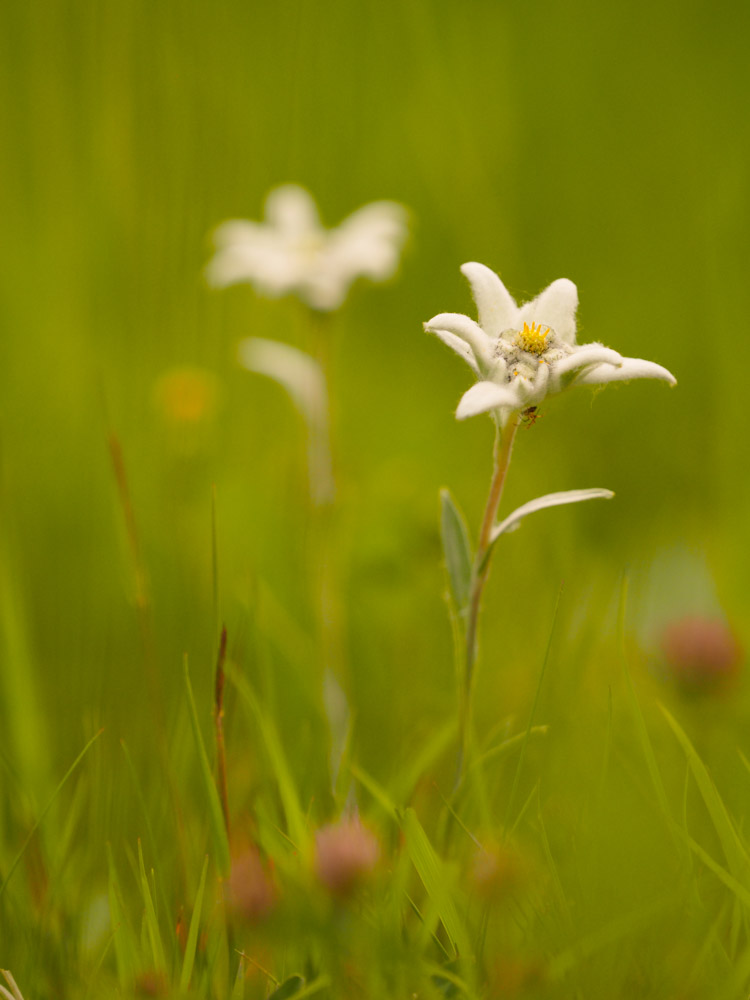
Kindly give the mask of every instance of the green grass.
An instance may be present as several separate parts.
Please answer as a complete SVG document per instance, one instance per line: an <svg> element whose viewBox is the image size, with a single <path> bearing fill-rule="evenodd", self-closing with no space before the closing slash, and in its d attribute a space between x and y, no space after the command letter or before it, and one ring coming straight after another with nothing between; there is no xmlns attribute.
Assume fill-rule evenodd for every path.
<svg viewBox="0 0 750 1000"><path fill-rule="evenodd" d="M661 628L684 614L725 615L747 649L750 476L740 454L746 427L744 356L748 264L747 5L503 1L389 0L379 4L100 2L7 3L0 14L0 302L0 968L10 970L24 997L389 998L742 998L750 991L749 690L743 674L729 693L686 697L664 672L657 646ZM544 492L598 486L615 490L614 501L544 511L498 542L485 596L475 685L473 763L456 789L457 698L455 648L466 579L465 522L474 545L491 470L492 428L483 418L459 424L451 416L470 373L420 326L438 311L473 312L458 265L473 258L493 266L521 299L564 274L579 284L581 336L666 365L680 381L675 391L646 382L557 398L517 438L502 514ZM238 368L237 341L250 334L309 347L308 317L294 300L263 301L246 286L211 292L202 280L213 226L229 217L259 218L265 192L285 180L310 186L330 226L367 200L394 198L410 206L413 230L398 277L381 288L360 283L328 331L337 503L327 525L308 503L304 427L280 387ZM316 864L315 833L356 808L380 842L380 864L349 897L328 892ZM169 418L163 379L185 366L206 373L217 399L196 427ZM225 755L229 824L224 817L214 714L217 646L226 626ZM334 722L320 649L333 637L340 698ZM243 871L250 902L232 902L230 870Z"/></svg>

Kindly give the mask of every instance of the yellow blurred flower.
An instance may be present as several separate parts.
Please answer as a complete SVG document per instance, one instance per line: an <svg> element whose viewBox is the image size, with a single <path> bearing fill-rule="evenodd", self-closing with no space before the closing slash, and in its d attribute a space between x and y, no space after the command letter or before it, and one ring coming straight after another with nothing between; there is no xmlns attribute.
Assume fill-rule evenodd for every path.
<svg viewBox="0 0 750 1000"><path fill-rule="evenodd" d="M211 371L197 367L179 367L168 370L154 383L153 398L155 406L165 420L176 427L195 426L214 417L218 407L219 395L219 381Z"/></svg>

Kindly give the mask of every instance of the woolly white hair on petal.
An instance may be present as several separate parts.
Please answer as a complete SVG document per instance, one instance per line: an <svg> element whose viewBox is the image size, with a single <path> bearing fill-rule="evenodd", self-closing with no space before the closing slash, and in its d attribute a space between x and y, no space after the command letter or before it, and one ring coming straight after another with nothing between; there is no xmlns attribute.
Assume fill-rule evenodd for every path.
<svg viewBox="0 0 750 1000"><path fill-rule="evenodd" d="M619 353L600 344L589 344L581 346L565 357L554 363L555 374L560 375L590 365L608 364L616 366L620 365L624 360Z"/></svg>
<svg viewBox="0 0 750 1000"><path fill-rule="evenodd" d="M518 394L509 388L487 381L480 381L470 388L462 397L456 411L456 418L460 420L496 409L506 407L512 409L520 408Z"/></svg>
<svg viewBox="0 0 750 1000"><path fill-rule="evenodd" d="M640 359L624 358L618 367L607 365L599 365L584 371L574 379L573 385L592 385L603 384L616 381L628 381L632 379L649 378L663 380L672 385L678 384L676 378L665 368L653 362Z"/></svg>
<svg viewBox="0 0 750 1000"><path fill-rule="evenodd" d="M492 342L482 327L465 315L456 313L442 313L435 316L424 324L425 331L435 333L445 331L458 337L467 343L471 348L479 365L489 366L492 352Z"/></svg>
<svg viewBox="0 0 750 1000"><path fill-rule="evenodd" d="M495 339L505 330L516 326L518 311L518 306L498 275L485 265L475 262L469 262L462 265L460 269L469 282L478 311L479 323L489 337Z"/></svg>
<svg viewBox="0 0 750 1000"><path fill-rule="evenodd" d="M576 312L578 304L578 293L576 285L568 279L562 278L554 281L535 298L521 307L519 313L519 322L536 322L551 327L561 340L572 345L576 343Z"/></svg>

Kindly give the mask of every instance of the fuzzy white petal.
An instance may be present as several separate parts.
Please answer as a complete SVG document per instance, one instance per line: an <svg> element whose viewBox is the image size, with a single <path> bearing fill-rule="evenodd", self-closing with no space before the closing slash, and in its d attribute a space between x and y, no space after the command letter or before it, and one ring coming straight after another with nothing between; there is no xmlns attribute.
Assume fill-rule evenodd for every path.
<svg viewBox="0 0 750 1000"><path fill-rule="evenodd" d="M574 349L572 353L554 363L555 374L559 376L571 371L590 365L603 364L618 365L623 362L622 356L617 352L602 345L593 343L593 344L582 345Z"/></svg>
<svg viewBox="0 0 750 1000"><path fill-rule="evenodd" d="M603 384L615 381L627 381L632 379L647 378L663 380L672 385L676 385L676 378L665 368L653 362L641 359L625 358L618 367L606 364L599 365L581 372L574 380L573 385L590 385Z"/></svg>
<svg viewBox="0 0 750 1000"><path fill-rule="evenodd" d="M294 184L287 184L274 189L268 194L265 204L265 218L270 225L286 235L297 237L320 232L320 221L315 201L305 188Z"/></svg>
<svg viewBox="0 0 750 1000"><path fill-rule="evenodd" d="M511 386L517 401L517 409L523 409L531 405L538 404L543 398L543 393L537 393L536 388L536 380L532 381L532 379L519 375L513 379L509 386Z"/></svg>
<svg viewBox="0 0 750 1000"><path fill-rule="evenodd" d="M404 207L396 203L383 201L364 206L351 215L338 227L329 232L317 258L316 266L311 272L309 284L311 295L319 300L315 304L320 308L335 308L343 301L352 282L362 275L376 281L384 281L395 273L399 262L401 249L407 234L407 213Z"/></svg>
<svg viewBox="0 0 750 1000"><path fill-rule="evenodd" d="M214 241L218 249L206 268L206 279L213 287L222 287L243 281L258 282L269 289L270 294L286 291L289 268L289 253L284 241L279 239L278 235L267 226L241 220L230 220L218 226L214 233Z"/></svg>
<svg viewBox="0 0 750 1000"><path fill-rule="evenodd" d="M552 328L561 340L569 344L576 344L576 312L578 304L578 294L576 285L568 279L562 278L554 281L535 298L521 307L519 315L520 322L539 323Z"/></svg>
<svg viewBox="0 0 750 1000"><path fill-rule="evenodd" d="M538 404L542 402L548 392L551 376L550 365L544 363L539 365L538 373L533 383L533 390L530 394L529 398L528 405Z"/></svg>
<svg viewBox="0 0 750 1000"><path fill-rule="evenodd" d="M484 265L476 262L469 262L461 265L461 271L470 283L472 294L478 309L479 324L491 338L495 339L505 330L516 326L518 311L516 303L497 274Z"/></svg>
<svg viewBox="0 0 750 1000"><path fill-rule="evenodd" d="M377 281L386 279L394 273L398 264L400 251L407 234L408 215L405 208L398 203L382 201L369 204L355 211L330 233L330 255L353 276L363 275Z"/></svg>
<svg viewBox="0 0 750 1000"><path fill-rule="evenodd" d="M463 314L449 313L442 313L435 316L424 324L425 331L436 333L440 330L446 331L464 340L471 348L479 364L489 366L492 352L492 341L480 325Z"/></svg>
<svg viewBox="0 0 750 1000"><path fill-rule="evenodd" d="M481 375L473 350L463 339L446 330L437 329L428 331L435 334L439 339L453 350L468 363L477 376Z"/></svg>
<svg viewBox="0 0 750 1000"><path fill-rule="evenodd" d="M213 238L217 248L221 248L238 244L251 244L257 240L262 239L266 231L266 227L262 224L240 219L230 219L217 226L213 233Z"/></svg>
<svg viewBox="0 0 750 1000"><path fill-rule="evenodd" d="M460 420L496 409L503 408L518 409L521 405L516 391L508 386L501 386L489 381L480 381L473 386L462 396L456 411L456 418Z"/></svg>
<svg viewBox="0 0 750 1000"><path fill-rule="evenodd" d="M550 507L574 503L600 498L605 499L610 499L615 495L612 491L601 488L591 488L557 492L545 495L523 504L492 529L491 543L495 542L500 535L515 529L523 518L532 513Z"/></svg>

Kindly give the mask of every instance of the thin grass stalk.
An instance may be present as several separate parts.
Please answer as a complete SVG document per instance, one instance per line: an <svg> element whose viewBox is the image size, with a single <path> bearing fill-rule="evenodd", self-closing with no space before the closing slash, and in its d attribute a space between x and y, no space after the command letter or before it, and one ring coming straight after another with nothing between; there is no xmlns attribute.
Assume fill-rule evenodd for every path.
<svg viewBox="0 0 750 1000"><path fill-rule="evenodd" d="M224 625L221 632L215 674L214 722L215 727L217 780L217 784L228 841L231 841L230 818L228 799L225 740L224 729L224 694L225 678L224 665L226 656L227 640L227 631Z"/></svg>

